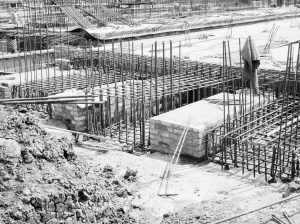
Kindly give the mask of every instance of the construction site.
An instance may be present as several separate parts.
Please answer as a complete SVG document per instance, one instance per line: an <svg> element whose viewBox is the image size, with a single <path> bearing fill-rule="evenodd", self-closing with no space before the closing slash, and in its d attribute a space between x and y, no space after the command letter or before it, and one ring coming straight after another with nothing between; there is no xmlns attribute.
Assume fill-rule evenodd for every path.
<svg viewBox="0 0 300 224"><path fill-rule="evenodd" d="M0 224L39 223L53 224L94 223L119 223L164 224L199 223L300 224L300 11L300 0L58 0L0 0Z"/></svg>

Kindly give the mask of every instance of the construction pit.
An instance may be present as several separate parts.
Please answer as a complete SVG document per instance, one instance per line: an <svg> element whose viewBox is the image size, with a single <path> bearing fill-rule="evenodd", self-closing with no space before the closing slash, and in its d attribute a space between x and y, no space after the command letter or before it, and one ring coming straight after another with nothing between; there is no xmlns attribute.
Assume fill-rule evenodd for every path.
<svg viewBox="0 0 300 224"><path fill-rule="evenodd" d="M33 1L23 0L13 9L13 3L1 3L0 26L1 37L0 78L0 223L209 223L300 223L299 132L299 77L300 59L299 24L300 8L290 1L277 1L276 6L268 1L223 1L158 1L118 1L83 0L79 1ZM247 57L251 57L252 71Z"/></svg>

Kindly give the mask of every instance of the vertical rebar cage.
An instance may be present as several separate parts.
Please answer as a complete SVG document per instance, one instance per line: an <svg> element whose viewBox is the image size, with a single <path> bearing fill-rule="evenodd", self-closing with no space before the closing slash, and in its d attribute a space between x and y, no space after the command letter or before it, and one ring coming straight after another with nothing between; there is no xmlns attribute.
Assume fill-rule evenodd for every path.
<svg viewBox="0 0 300 224"><path fill-rule="evenodd" d="M243 171L247 170L254 173L252 175L264 173L266 180L273 181L278 177L284 180L290 180L299 175L299 136L298 132L299 126L299 113L300 109L299 100L299 41L288 44L288 50L286 72L269 84L260 86L260 94L254 94L250 84L249 89L242 83L242 90L239 90L241 95L249 95L249 97L240 97L239 106L244 109L237 108L238 112L231 116L224 112L224 120L223 124L210 131L207 138L207 149L206 156L212 160L219 162L225 169L229 169L230 165L234 167L241 167ZM226 46L224 43L224 72L228 66L226 62ZM224 84L224 95L229 94L230 88L226 88L226 82ZM224 105L224 111L230 105L227 101ZM226 71L222 76L226 79ZM255 97L259 99L255 105Z"/></svg>

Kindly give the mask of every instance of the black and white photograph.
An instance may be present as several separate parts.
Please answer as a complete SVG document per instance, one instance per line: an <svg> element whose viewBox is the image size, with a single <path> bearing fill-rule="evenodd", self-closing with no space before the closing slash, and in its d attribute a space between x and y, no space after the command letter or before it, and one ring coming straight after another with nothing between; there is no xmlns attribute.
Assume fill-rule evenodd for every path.
<svg viewBox="0 0 300 224"><path fill-rule="evenodd" d="M300 0L0 0L0 224L300 224Z"/></svg>

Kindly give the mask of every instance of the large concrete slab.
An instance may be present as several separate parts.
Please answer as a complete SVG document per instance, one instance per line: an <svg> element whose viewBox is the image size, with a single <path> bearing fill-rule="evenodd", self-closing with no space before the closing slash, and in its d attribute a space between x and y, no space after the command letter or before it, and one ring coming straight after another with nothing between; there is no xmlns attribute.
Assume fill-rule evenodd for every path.
<svg viewBox="0 0 300 224"><path fill-rule="evenodd" d="M150 119L150 141L152 150L170 154L174 153L175 150L181 135L189 119L190 120L189 129L181 154L197 158L201 158L205 156L206 141L205 141L206 133L214 127L222 124L224 120L223 97L223 92L203 100L190 104L166 113L154 117ZM227 103L229 98L229 103L225 110L225 115L233 116L235 109L238 114L241 110L241 104L239 104L239 94L225 94L225 102ZM254 99L254 106L258 106L263 101L261 97L255 96ZM250 95L246 94L245 98L247 104L243 106L248 110L250 107ZM236 103L236 108L234 105L234 96Z"/></svg>

